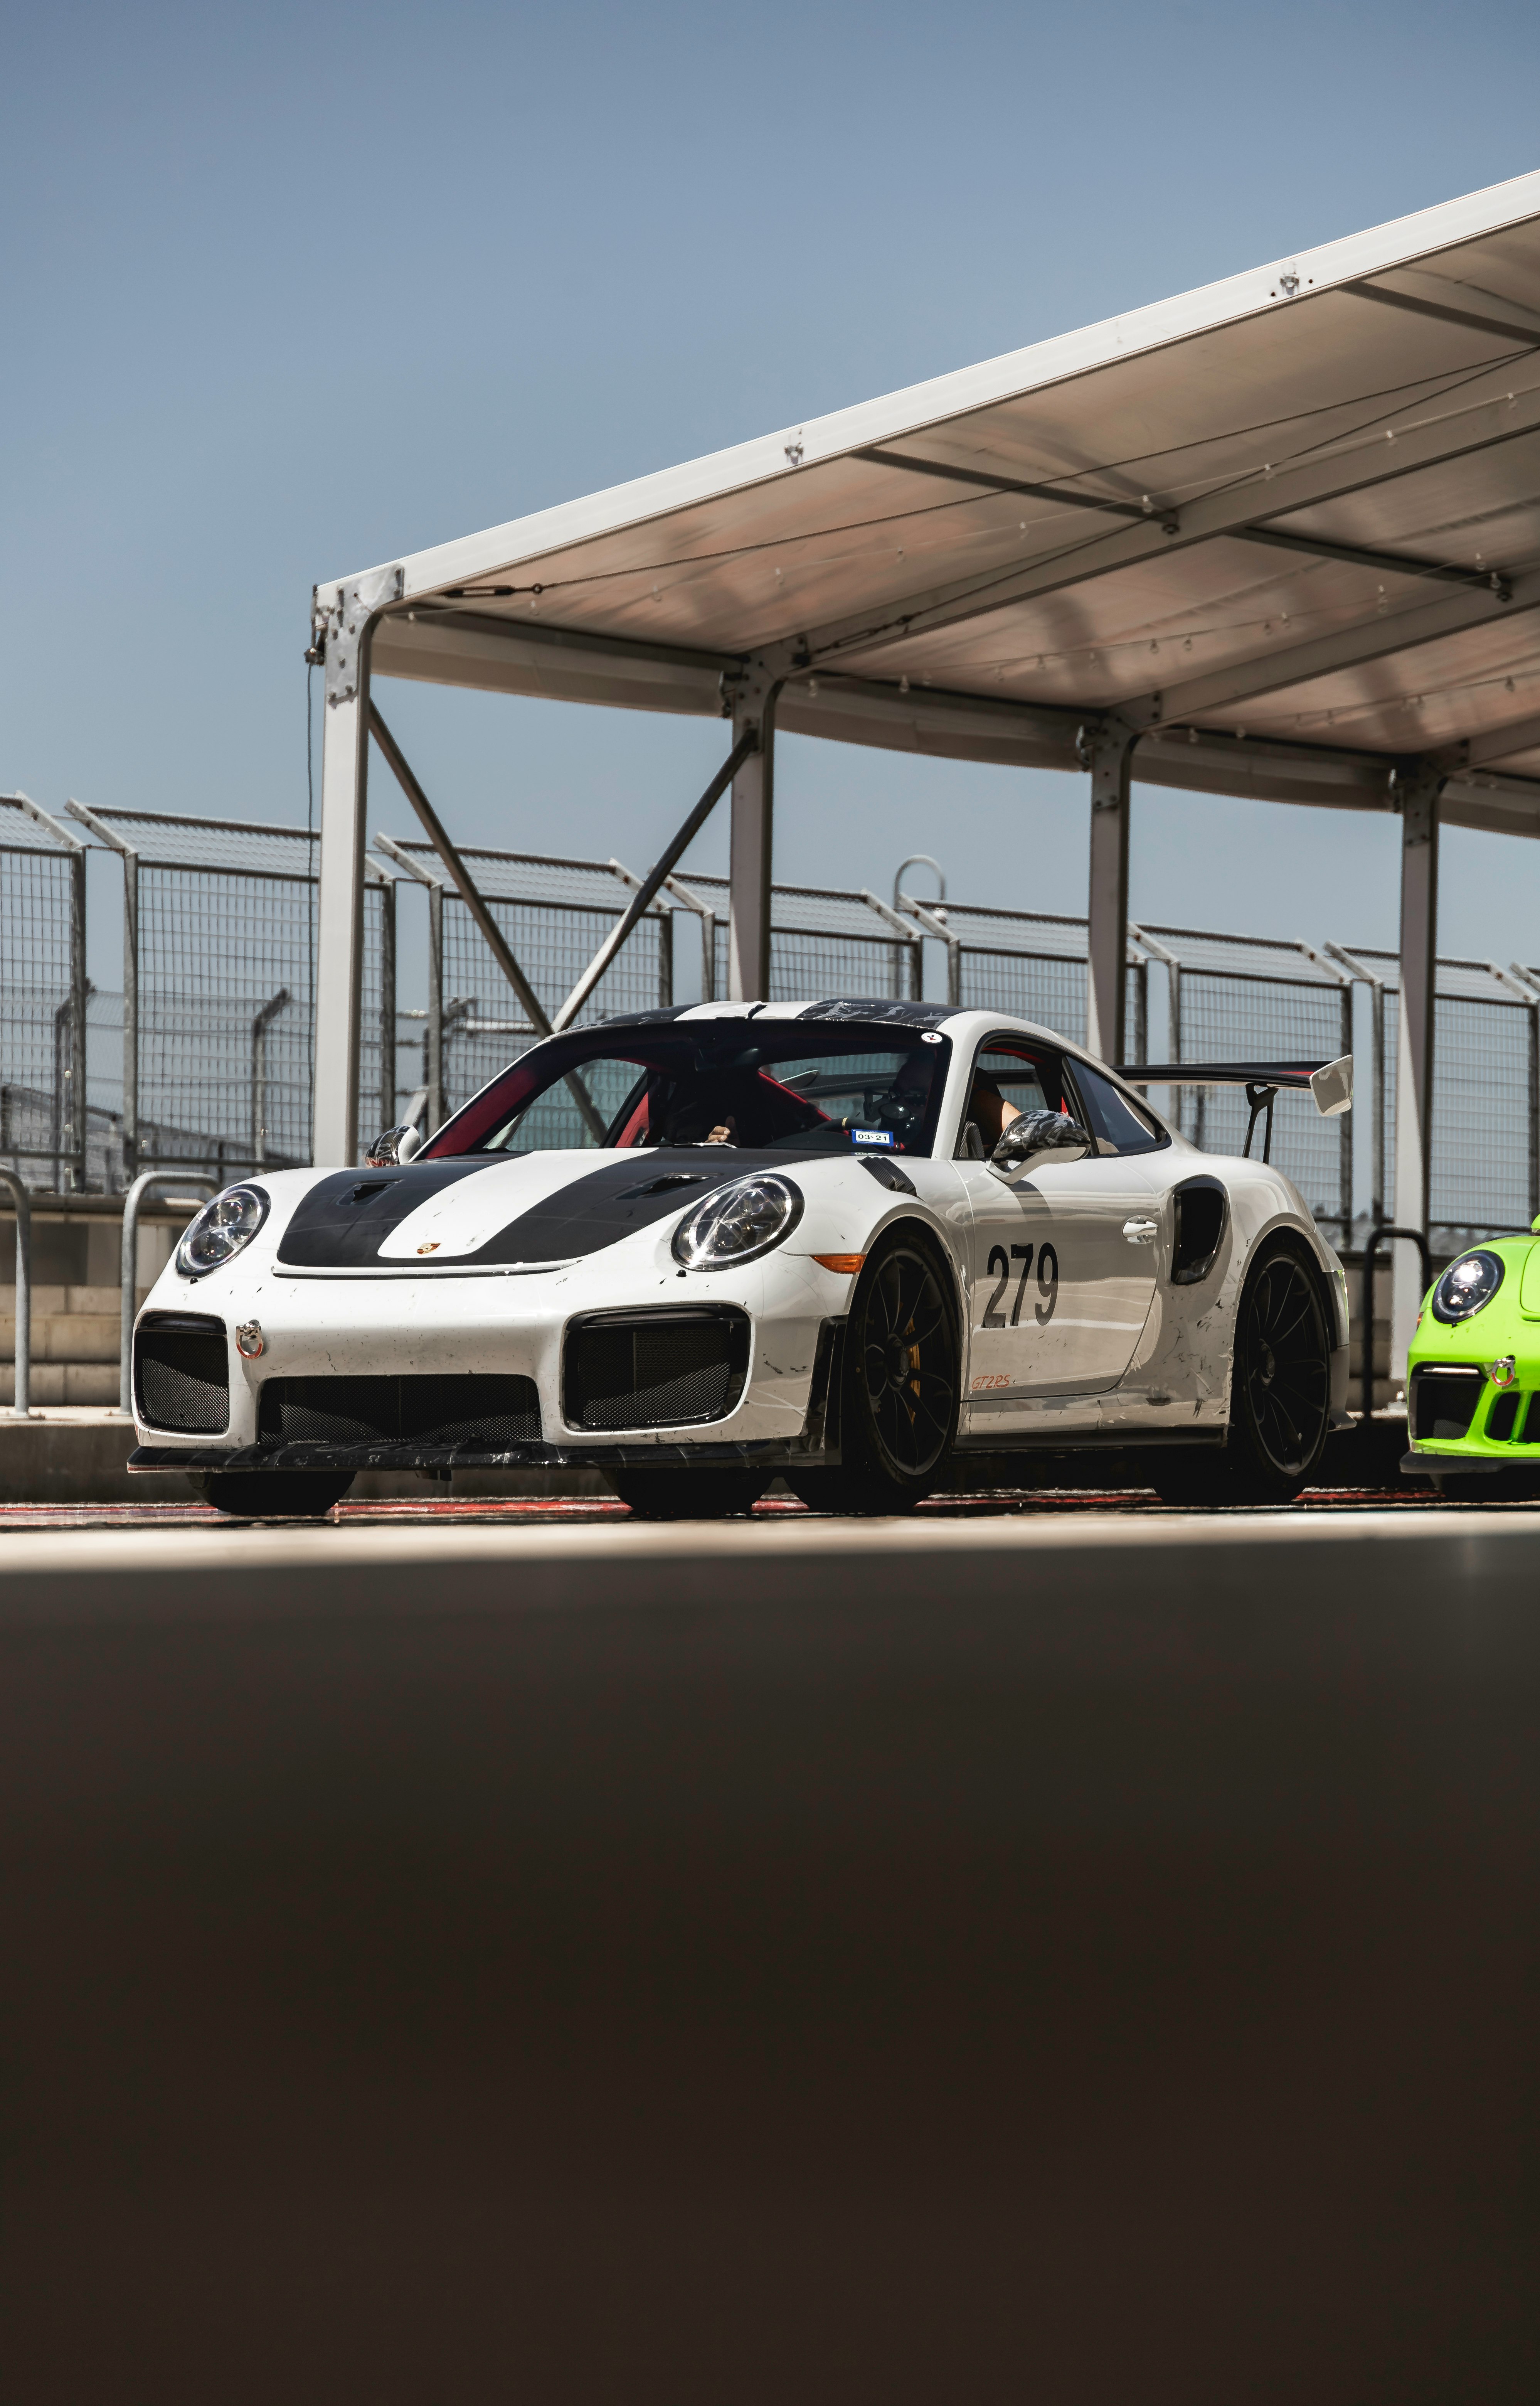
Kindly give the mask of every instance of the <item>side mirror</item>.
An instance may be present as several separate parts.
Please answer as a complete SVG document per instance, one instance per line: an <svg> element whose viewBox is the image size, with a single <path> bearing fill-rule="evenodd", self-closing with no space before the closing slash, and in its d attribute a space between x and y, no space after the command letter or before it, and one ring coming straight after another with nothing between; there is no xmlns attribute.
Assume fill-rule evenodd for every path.
<svg viewBox="0 0 1540 2406"><path fill-rule="evenodd" d="M1081 1159L1092 1150L1092 1139L1083 1126L1070 1116L1044 1109L1022 1113L1004 1130L991 1156L990 1168L1005 1179L1050 1164L1068 1165Z"/></svg>
<svg viewBox="0 0 1540 2406"><path fill-rule="evenodd" d="M371 1144L366 1154L366 1167L373 1168L404 1165L419 1151L423 1139L417 1129L407 1124L400 1124L382 1132Z"/></svg>

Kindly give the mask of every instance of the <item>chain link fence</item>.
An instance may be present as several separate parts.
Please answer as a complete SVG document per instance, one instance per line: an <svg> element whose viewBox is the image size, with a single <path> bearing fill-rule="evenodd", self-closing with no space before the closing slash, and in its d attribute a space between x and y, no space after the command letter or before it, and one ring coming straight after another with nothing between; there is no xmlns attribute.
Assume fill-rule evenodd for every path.
<svg viewBox="0 0 1540 2406"><path fill-rule="evenodd" d="M1435 1252L1455 1252L1475 1234L1527 1229L1540 1210L1540 974L1516 967L1505 971L1495 963L1441 956L1436 963L1429 1225ZM1399 1036L1399 960L1394 954L1372 947L1332 947L1369 991L1373 1053L1385 1064L1379 1083L1374 1191L1386 1221L1395 1221L1395 1067Z"/></svg>
<svg viewBox="0 0 1540 2406"><path fill-rule="evenodd" d="M389 859L431 889L430 983L433 989L420 1036L409 1035L397 1077L397 1108L422 1089L430 1125L449 1115L533 1040L535 1034L465 902L446 884L435 852L427 842L390 842ZM619 865L473 848L462 848L461 857L501 933L547 1015L555 1015L629 904L635 883ZM673 999L673 909L662 902L645 913L575 1018L585 1026L616 1012L666 1006Z"/></svg>
<svg viewBox="0 0 1540 2406"><path fill-rule="evenodd" d="M49 1179L56 1190L87 1182L86 1088L85 850L72 833L21 794L0 797L0 1160L34 1183Z"/></svg>
<svg viewBox="0 0 1540 2406"><path fill-rule="evenodd" d="M229 1176L309 1158L318 837L299 828L69 806L81 835L18 796L0 798L0 1157L39 1187L115 1189L149 1166ZM1361 1117L1371 1130L1368 1216L1392 1219L1397 959L1386 952L1166 927L1130 927L1126 997L1129 1059L1325 1058L1356 1049ZM358 1140L403 1116L433 1127L534 1039L470 912L426 843L378 840L366 866ZM869 892L777 885L771 912L771 999L852 995L905 1000L924 994L925 941L943 945L949 1001L1023 1017L1084 1040L1088 927L1073 916L900 898L896 911ZM1540 1210L1540 970L1441 958L1436 1006L1432 1210L1436 1242L1448 1251L1475 1231L1526 1226ZM555 1014L628 906L638 881L623 865L477 849L463 857L546 1012ZM728 891L724 879L671 877L577 1016L581 1024L676 999L727 992ZM1354 1180L1351 1119L1323 1123L1301 1097L1279 1097L1272 1152L1337 1243L1350 1240ZM85 976L85 837L113 851L123 868L125 994L98 994ZM1208 1152L1239 1150L1247 1107L1234 1089L1179 1089L1167 1098L1182 1130ZM397 1007L397 907L402 885L427 896L430 993L426 1010ZM1151 967L1166 1028L1151 1038ZM1355 988L1370 1041L1353 1042Z"/></svg>
<svg viewBox="0 0 1540 2406"><path fill-rule="evenodd" d="M869 999L920 999L923 988L923 945L916 927L863 889L856 892L776 885L772 888L769 997L771 1001L841 996ZM729 963L728 889L725 879L690 877L688 889L712 911L713 925L713 993L720 998L728 994Z"/></svg>
<svg viewBox="0 0 1540 2406"><path fill-rule="evenodd" d="M309 1160L318 836L304 829L140 811L87 811L74 803L72 813L122 864L124 897L120 1147L124 1180L152 1167L204 1170L219 1179L252 1170L302 1165ZM359 1128L361 1142L374 1134L394 1101L394 882L377 862L366 865Z"/></svg>
<svg viewBox="0 0 1540 2406"><path fill-rule="evenodd" d="M1064 914L1030 913L941 902L924 903L900 893L900 905L924 930L947 947L947 999L960 1008L991 1010L1025 1018L1083 1044L1087 1022L1088 922ZM1132 939L1127 953L1125 998L1125 1049L1130 1061L1147 1059L1148 955Z"/></svg>
<svg viewBox="0 0 1540 2406"><path fill-rule="evenodd" d="M1353 982L1350 973L1322 951L1305 943L1146 925L1135 928L1135 937L1166 972L1168 1060L1178 1062L1330 1060L1353 1051ZM1346 1243L1353 1219L1353 1144L1351 1113L1331 1122L1321 1117L1308 1096L1280 1093L1275 1107L1270 1157L1292 1180L1334 1243ZM1191 1140L1208 1152L1237 1154L1244 1145L1250 1111L1242 1090L1232 1087L1179 1087L1168 1096L1168 1113Z"/></svg>

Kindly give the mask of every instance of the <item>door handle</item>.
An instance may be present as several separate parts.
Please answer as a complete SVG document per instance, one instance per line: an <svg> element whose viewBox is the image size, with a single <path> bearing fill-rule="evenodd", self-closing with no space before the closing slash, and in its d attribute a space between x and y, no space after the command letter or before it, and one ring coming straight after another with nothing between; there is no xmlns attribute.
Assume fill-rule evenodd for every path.
<svg viewBox="0 0 1540 2406"><path fill-rule="evenodd" d="M1158 1222L1150 1218L1135 1217L1124 1221L1123 1232L1126 1240L1131 1244L1152 1243L1158 1234Z"/></svg>

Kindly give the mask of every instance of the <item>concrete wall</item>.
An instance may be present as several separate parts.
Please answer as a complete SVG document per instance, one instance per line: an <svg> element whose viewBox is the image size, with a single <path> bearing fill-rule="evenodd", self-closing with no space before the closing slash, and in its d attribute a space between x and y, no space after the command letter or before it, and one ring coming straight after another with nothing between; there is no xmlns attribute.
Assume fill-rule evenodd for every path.
<svg viewBox="0 0 1540 2406"><path fill-rule="evenodd" d="M35 1405L110 1405L119 1395L121 1216L105 1196L96 1210L35 1208L32 1224L33 1260L31 1401ZM0 1405L14 1401L16 1234L14 1218L0 1219ZM142 1303L171 1254L187 1216L180 1213L174 1218L142 1219L137 1238L138 1303Z"/></svg>

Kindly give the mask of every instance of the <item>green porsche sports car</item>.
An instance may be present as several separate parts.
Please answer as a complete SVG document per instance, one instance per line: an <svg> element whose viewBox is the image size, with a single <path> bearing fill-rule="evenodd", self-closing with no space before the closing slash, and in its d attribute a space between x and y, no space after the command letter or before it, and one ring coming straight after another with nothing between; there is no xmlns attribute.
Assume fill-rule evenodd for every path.
<svg viewBox="0 0 1540 2406"><path fill-rule="evenodd" d="M1402 1469L1429 1477L1439 1486L1475 1475L1511 1474L1504 1487L1540 1490L1540 1241L1533 1235L1493 1238L1462 1253L1442 1272L1425 1295L1408 1357L1408 1432L1411 1443Z"/></svg>

